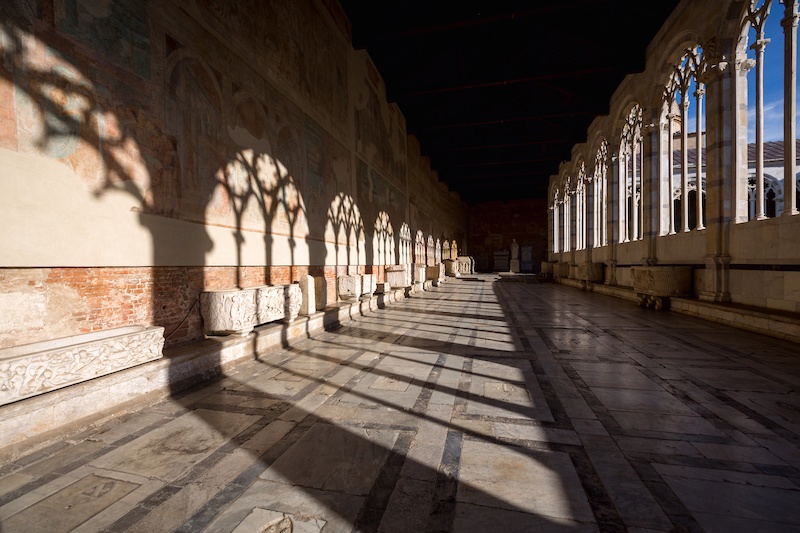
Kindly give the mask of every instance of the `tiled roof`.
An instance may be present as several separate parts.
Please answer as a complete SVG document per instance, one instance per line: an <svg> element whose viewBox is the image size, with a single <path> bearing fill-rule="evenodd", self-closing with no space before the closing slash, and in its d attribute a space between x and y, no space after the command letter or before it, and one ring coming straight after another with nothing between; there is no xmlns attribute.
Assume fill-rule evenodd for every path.
<svg viewBox="0 0 800 533"><path fill-rule="evenodd" d="M780 141L772 141L764 143L764 158L765 162L776 161L783 161L783 140ZM755 143L748 143L748 161L754 164L756 156L756 150ZM689 148L688 153L688 160L689 166L696 166L696 148ZM681 160L681 153L679 149L673 151L673 164L674 168L680 168ZM800 139L796 139L796 152L800 157ZM704 162L706 156L704 148L703 154Z"/></svg>

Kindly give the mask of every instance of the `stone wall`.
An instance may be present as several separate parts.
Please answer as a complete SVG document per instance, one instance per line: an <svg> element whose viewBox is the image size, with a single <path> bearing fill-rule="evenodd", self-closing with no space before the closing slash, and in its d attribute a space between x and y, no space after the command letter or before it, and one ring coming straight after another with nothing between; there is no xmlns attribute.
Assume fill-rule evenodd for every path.
<svg viewBox="0 0 800 533"><path fill-rule="evenodd" d="M68 1L68 9L53 9L53 2L14 0L0 5L0 161L4 175L0 185L0 347L131 324L164 325L168 347L200 338L202 330L195 303L201 290L289 283L306 274L325 277L331 302L337 275L373 272L382 280L382 265L398 263L398 234L403 223L433 239L464 235L467 208L439 183L428 165L410 175L408 146L412 144L400 109L386 101L386 86L366 53L351 49L349 24L337 2L213 3L198 1L111 1L99 8ZM423 191L436 212L411 204L410 197Z"/></svg>
<svg viewBox="0 0 800 533"><path fill-rule="evenodd" d="M537 272L541 263L547 256L547 202L543 199L533 199L529 200L516 200L505 202L490 202L482 203L470 208L470 222L469 255L475 257L478 270L493 270L493 252L504 250L509 252L513 239L519 244L521 257L523 246L532 246L532 264Z"/></svg>

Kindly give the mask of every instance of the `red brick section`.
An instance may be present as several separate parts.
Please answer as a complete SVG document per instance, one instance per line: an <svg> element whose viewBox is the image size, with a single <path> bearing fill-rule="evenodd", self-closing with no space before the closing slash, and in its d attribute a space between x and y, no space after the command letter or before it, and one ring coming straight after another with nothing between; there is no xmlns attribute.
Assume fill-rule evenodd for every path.
<svg viewBox="0 0 800 533"><path fill-rule="evenodd" d="M365 267L329 266L247 266L243 267L204 267L70 268L0 269L0 293L18 293L24 290L30 294L44 295L47 300L45 316L60 316L59 336L84 333L129 325L164 325L168 348L203 338L202 322L199 310L199 295L204 290L291 283L308 274L327 279L328 302L335 301L337 276L352 272L365 273ZM53 336L45 321L44 328L18 332L22 343L48 339Z"/></svg>
<svg viewBox="0 0 800 533"><path fill-rule="evenodd" d="M4 70L0 75L0 102L4 102L0 107L0 147L15 150L17 149L17 126L15 112L14 87L12 83L6 78L11 74ZM0 69L3 69L2 64L0 64ZM1 53L3 48L0 48Z"/></svg>

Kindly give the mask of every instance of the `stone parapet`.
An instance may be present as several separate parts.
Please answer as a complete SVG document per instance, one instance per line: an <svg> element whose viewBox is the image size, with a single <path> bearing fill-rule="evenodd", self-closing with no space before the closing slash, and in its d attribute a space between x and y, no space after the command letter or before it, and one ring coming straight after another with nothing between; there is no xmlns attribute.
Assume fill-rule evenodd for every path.
<svg viewBox="0 0 800 533"><path fill-rule="evenodd" d="M0 349L0 406L109 374L161 358L164 342L163 327L129 326Z"/></svg>

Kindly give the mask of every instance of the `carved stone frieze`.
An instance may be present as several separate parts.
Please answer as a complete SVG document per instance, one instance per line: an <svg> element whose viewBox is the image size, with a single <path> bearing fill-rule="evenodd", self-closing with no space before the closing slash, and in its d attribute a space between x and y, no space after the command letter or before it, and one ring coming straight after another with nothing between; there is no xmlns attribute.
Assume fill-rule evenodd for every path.
<svg viewBox="0 0 800 533"><path fill-rule="evenodd" d="M0 406L5 404L85 381L161 358L164 342L163 327L130 326L8 348L0 350Z"/></svg>
<svg viewBox="0 0 800 533"><path fill-rule="evenodd" d="M253 326L283 319L286 317L287 298L285 286L265 286L256 288L256 313L257 319Z"/></svg>
<svg viewBox="0 0 800 533"><path fill-rule="evenodd" d="M290 322L297 318L302 304L302 292L299 284L269 286L205 292L201 294L201 312L204 322L204 330L207 335L245 334L253 330L255 326L279 320Z"/></svg>
<svg viewBox="0 0 800 533"><path fill-rule="evenodd" d="M207 292L201 293L201 313L204 323L204 330L207 335L227 335L236 333L241 334L249 332L258 324L258 310L255 289L233 289Z"/></svg>

